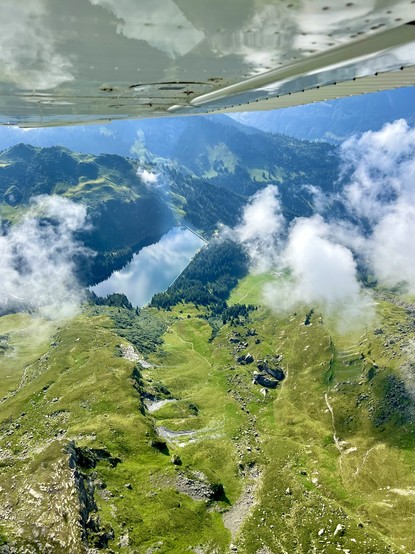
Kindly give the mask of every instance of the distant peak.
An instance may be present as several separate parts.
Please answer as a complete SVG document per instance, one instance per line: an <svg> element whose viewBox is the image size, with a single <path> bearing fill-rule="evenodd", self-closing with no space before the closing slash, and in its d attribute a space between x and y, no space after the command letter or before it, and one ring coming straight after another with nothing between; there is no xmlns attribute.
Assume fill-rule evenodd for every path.
<svg viewBox="0 0 415 554"><path fill-rule="evenodd" d="M11 147L5 150L8 154L12 154L14 156L26 156L30 153L32 153L40 149L38 148L28 144L22 143L18 143L18 144Z"/></svg>

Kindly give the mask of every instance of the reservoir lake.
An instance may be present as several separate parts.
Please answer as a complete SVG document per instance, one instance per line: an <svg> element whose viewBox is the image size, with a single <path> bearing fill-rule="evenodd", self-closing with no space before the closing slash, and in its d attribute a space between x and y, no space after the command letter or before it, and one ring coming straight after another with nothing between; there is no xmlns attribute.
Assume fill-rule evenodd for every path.
<svg viewBox="0 0 415 554"><path fill-rule="evenodd" d="M166 290L182 272L187 266L197 251L207 242L187 228L176 227L172 229L156 243L142 249L139 253L134 255L132 260L121 271L116 271L106 280L90 288L101 298L113 293L124 293L134 307L141 307L147 305L155 293Z"/></svg>

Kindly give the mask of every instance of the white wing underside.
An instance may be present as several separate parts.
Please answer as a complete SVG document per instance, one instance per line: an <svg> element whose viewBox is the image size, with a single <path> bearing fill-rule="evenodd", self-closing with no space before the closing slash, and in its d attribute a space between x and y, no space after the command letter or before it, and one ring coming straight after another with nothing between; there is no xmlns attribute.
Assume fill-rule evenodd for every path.
<svg viewBox="0 0 415 554"><path fill-rule="evenodd" d="M415 0L367 0L356 2L330 2L326 0L235 0L226 3L221 0L75 0L27 0L23 3L12 0L2 0L3 13L0 22L0 124L26 127L80 124L118 119L274 109L415 84Z"/></svg>

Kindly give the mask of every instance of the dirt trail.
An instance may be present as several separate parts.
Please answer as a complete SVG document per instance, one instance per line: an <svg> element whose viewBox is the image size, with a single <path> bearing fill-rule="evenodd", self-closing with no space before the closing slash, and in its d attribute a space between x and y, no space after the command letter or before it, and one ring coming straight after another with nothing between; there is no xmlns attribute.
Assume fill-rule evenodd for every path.
<svg viewBox="0 0 415 554"><path fill-rule="evenodd" d="M328 397L327 391L324 396L327 407L329 410L331 415L333 432L333 439L336 447L340 453L341 455L342 453L342 448L340 444L340 442L336 434L335 421L333 408L329 402Z"/></svg>
<svg viewBox="0 0 415 554"><path fill-rule="evenodd" d="M244 523L248 517L257 501L257 493L261 484L261 474L258 468L254 467L250 471L247 482L239 498L230 509L230 510L223 515L224 526L231 532L232 540L236 537Z"/></svg>
<svg viewBox="0 0 415 554"><path fill-rule="evenodd" d="M212 365L207 358L206 358L195 349L194 346L193 342L184 340L177 332L175 329L171 328L171 330L183 343L192 345L191 346L191 350L207 363L210 366L208 367L212 367Z"/></svg>
<svg viewBox="0 0 415 554"><path fill-rule="evenodd" d="M253 290L257 288L263 283L267 281L267 279L264 279L262 280L251 287L246 294L238 299L237 300L238 304L239 303L247 297Z"/></svg>
<svg viewBox="0 0 415 554"><path fill-rule="evenodd" d="M352 477L355 478L358 476L363 467L366 463L372 451L382 447L384 445L377 444L379 445L375 445L366 451L359 466L356 469Z"/></svg>

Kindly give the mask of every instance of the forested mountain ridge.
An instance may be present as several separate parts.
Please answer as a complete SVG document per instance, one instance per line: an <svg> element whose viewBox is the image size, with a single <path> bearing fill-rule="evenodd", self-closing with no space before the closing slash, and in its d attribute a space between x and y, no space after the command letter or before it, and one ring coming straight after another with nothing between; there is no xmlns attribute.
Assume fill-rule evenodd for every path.
<svg viewBox="0 0 415 554"><path fill-rule="evenodd" d="M106 278L113 270L121 267L142 247L156 241L172 226L185 222L208 236L216 229L219 223L234 226L237 222L242 208L252 194L271 183L279 186L283 211L287 218L312 214L312 197L306 185L311 184L326 191L334 190L339 173L339 162L336 148L322 143L309 143L256 131L223 117L218 119L189 118L175 126L176 132L168 132L170 122L165 123L148 133L146 142L165 157L161 157L142 145L141 151L146 153L140 160L109 154L94 155L77 153L60 146L44 148L21 144L9 148L0 153L0 212L4 226L17 220L28 205L31 197L44 194L55 194L87 205L91 227L81 234L82 241L97 254L82 265L81 275L83 282L90 284Z"/></svg>
<svg viewBox="0 0 415 554"><path fill-rule="evenodd" d="M251 112L239 113L231 116L238 122L269 132L288 135L299 139L314 140L321 140L338 144L351 136L369 131L377 131L386 123L402 118L413 124L415 122L414 105L415 87L404 87L395 90L372 93L289 108L265 112Z"/></svg>

